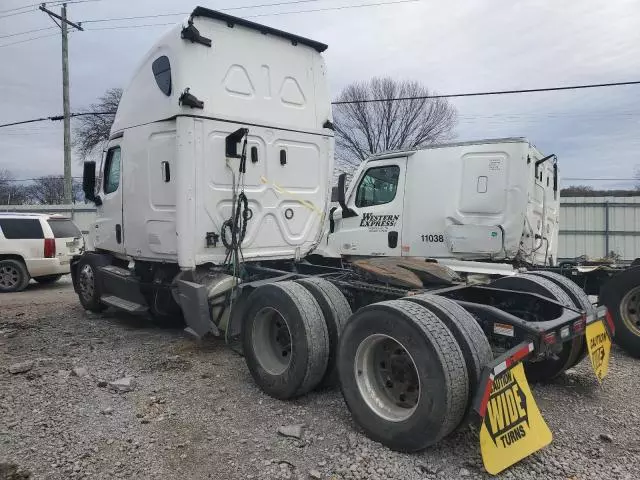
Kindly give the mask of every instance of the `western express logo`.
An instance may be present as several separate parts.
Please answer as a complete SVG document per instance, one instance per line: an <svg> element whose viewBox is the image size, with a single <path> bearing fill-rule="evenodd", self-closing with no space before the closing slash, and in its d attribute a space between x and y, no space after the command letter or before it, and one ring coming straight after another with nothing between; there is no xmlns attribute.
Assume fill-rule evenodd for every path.
<svg viewBox="0 0 640 480"><path fill-rule="evenodd" d="M493 441L498 447L507 447L527 436L524 425L529 425L526 396L509 370L506 372L495 378L487 406L487 410L484 422Z"/></svg>
<svg viewBox="0 0 640 480"><path fill-rule="evenodd" d="M401 215L378 215L370 213L364 213L360 225L362 227L388 227L395 226L400 216Z"/></svg>

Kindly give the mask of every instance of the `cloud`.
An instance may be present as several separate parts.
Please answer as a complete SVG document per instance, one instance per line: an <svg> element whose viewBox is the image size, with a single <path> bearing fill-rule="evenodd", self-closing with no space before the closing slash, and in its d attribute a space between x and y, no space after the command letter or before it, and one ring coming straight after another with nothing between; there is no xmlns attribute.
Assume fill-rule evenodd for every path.
<svg viewBox="0 0 640 480"><path fill-rule="evenodd" d="M302 14L258 17L251 19L330 44L326 55L331 91L334 96L349 82L382 75L419 80L436 92L447 93L635 80L640 72L640 31L637 27L640 3L628 0L567 2L549 0L525 1L426 0L412 3ZM453 100L459 112L458 139L510 136L527 136L544 152L558 154L563 177L630 177L640 160L637 136L640 117L640 86ZM86 24L87 31L72 34L70 41L71 104L75 111L95 101L108 87L125 86L138 61L168 26L133 29L88 31L101 26L180 21L180 17ZM60 113L61 107L60 40L56 36L0 49L0 122ZM61 126L46 123L33 127L0 130L0 168L8 168L18 176L57 173L62 170ZM191 11L193 4L168 0L109 1L69 4L70 19L81 20ZM51 22L42 12L34 12L0 20L0 31L10 33L51 26ZM305 4L235 11L239 16L357 4L358 0L327 0ZM259 3L255 0L240 2L215 3L218 8ZM21 5L20 1L4 1L4 10Z"/></svg>

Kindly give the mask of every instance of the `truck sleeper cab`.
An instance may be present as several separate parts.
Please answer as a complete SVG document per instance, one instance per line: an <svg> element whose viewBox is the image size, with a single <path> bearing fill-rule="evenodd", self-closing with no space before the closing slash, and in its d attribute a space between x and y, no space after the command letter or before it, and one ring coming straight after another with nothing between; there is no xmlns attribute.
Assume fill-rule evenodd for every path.
<svg viewBox="0 0 640 480"><path fill-rule="evenodd" d="M557 257L557 243L559 216L559 196L555 156L544 156L525 138L505 138L436 145L420 150L384 153L374 156L362 163L355 173L346 195L346 206L333 211L333 229L318 250L325 256L404 256L446 259L516 262L531 265L548 265Z"/></svg>

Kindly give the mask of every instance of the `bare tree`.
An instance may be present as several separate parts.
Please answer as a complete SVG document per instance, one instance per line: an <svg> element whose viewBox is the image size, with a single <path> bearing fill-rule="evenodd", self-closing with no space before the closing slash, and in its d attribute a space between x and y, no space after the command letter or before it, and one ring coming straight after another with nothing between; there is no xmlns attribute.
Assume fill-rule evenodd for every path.
<svg viewBox="0 0 640 480"><path fill-rule="evenodd" d="M351 170L370 155L379 152L422 147L449 139L454 136L453 131L457 121L455 107L445 99L415 98L429 96L429 90L418 82L412 81L397 81L387 77L372 79L368 82L356 82L344 88L336 101L341 102L352 102L335 105L333 111L336 136L336 159L340 168L347 170ZM361 102L368 99L380 100L375 102Z"/></svg>
<svg viewBox="0 0 640 480"><path fill-rule="evenodd" d="M32 203L39 204L55 205L64 203L64 177L52 175L35 179L32 184L26 187L29 199ZM79 182L74 181L72 185L72 195L75 202L82 198L82 187Z"/></svg>
<svg viewBox="0 0 640 480"><path fill-rule="evenodd" d="M13 205L26 203L29 200L25 186L20 183L15 181L14 176L7 170L0 170L0 204L5 205L11 204Z"/></svg>
<svg viewBox="0 0 640 480"><path fill-rule="evenodd" d="M560 193L561 197L564 196L571 197L580 196L584 196L590 194L594 191L593 187L586 185L576 185L567 187L561 189Z"/></svg>
<svg viewBox="0 0 640 480"><path fill-rule="evenodd" d="M111 88L99 99L98 103L93 104L84 112L90 114L77 117L77 124L74 130L74 138L73 145L80 157L84 160L91 156L94 152L102 150L103 146L108 140L110 132L115 116L116 111L123 91L121 88ZM113 112L113 114L102 114L105 112Z"/></svg>

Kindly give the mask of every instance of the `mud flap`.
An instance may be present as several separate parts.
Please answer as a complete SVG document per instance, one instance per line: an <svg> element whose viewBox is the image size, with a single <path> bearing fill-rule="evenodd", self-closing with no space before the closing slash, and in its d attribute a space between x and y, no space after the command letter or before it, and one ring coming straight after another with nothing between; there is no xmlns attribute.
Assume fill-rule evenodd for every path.
<svg viewBox="0 0 640 480"><path fill-rule="evenodd" d="M605 307L599 307L595 315L587 317L586 336L587 346L594 373L601 383L608 372L608 368L610 359L611 341L611 337L615 331L610 316L607 312ZM605 324L606 317L609 329Z"/></svg>
<svg viewBox="0 0 640 480"><path fill-rule="evenodd" d="M497 474L552 442L552 434L537 406L527 381L522 362L533 350L533 344L525 342L512 349L486 367L474 403L475 410L480 416L480 447L485 469L491 474Z"/></svg>
<svg viewBox="0 0 640 480"><path fill-rule="evenodd" d="M221 333L211 319L211 317L208 300L207 288L203 285L183 280L177 281L180 304L187 326L186 331L199 339L207 333L212 333L217 336Z"/></svg>

